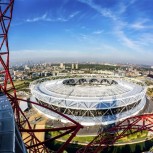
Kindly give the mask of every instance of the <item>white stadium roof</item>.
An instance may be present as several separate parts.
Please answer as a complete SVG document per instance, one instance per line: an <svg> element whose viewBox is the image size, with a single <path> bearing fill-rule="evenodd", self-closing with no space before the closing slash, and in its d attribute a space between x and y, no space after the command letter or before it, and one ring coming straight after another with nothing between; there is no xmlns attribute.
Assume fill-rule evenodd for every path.
<svg viewBox="0 0 153 153"><path fill-rule="evenodd" d="M55 80L41 81L33 82L30 87L33 96L40 101L56 107L67 109L63 112L67 112L68 108L71 113L68 115L73 114L73 109L77 115L77 110L83 111L83 114L86 114L85 116L76 117L75 115L71 115L71 118L75 119L81 122L91 122L92 118L87 116L87 113L84 113L84 111L90 111L90 115L94 113L91 111L101 111L106 115L100 116L95 117L96 122L102 122L107 121L114 122L118 118L122 119L128 116L136 114L144 108L146 102L145 98L146 88L136 84L126 81L122 79L109 79L97 78L99 79L91 78L83 78L85 81L81 83L82 78L75 78L71 79L68 79L59 79ZM106 110L111 110L108 114ZM113 112L119 113L115 115ZM55 114L50 116L56 116ZM126 108L126 112L125 109L123 109ZM120 113L117 112L120 111Z"/></svg>

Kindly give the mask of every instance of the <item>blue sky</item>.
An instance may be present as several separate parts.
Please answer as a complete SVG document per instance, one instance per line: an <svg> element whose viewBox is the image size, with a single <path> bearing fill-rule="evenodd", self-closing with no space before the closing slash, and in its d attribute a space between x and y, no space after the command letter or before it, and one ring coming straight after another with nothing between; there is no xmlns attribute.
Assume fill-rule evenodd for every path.
<svg viewBox="0 0 153 153"><path fill-rule="evenodd" d="M24 61L29 60L40 61L75 61L97 61L101 62L105 61L131 63L149 64L153 65L153 12L152 8L153 4L153 0L16 0L14 7L13 18L9 34L9 42L11 53L11 57L12 61Z"/></svg>

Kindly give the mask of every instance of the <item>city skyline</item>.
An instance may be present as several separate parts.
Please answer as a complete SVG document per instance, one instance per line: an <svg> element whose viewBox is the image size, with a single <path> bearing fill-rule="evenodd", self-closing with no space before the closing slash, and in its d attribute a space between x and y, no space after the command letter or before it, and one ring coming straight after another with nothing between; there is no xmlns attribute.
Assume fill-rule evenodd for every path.
<svg viewBox="0 0 153 153"><path fill-rule="evenodd" d="M73 62L90 61L98 61L132 63L153 65L152 57L153 55L153 47L152 43L153 37L152 35L153 31L153 19L152 14L153 12L151 7L153 3L151 0L141 0L141 2L137 0L111 1L89 0L41 0L35 0L31 1L25 0L16 0L14 8L14 11L12 23L9 34L11 57L12 62L18 62L30 60L39 61L39 60L46 61L69 61Z"/></svg>

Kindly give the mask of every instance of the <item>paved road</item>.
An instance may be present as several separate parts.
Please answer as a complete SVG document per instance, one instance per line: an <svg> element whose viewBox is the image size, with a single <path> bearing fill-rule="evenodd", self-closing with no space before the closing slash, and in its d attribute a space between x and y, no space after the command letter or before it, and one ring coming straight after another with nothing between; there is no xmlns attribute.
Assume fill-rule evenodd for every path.
<svg viewBox="0 0 153 153"><path fill-rule="evenodd" d="M45 127L47 119L45 116L41 116L43 115L39 113L35 110L33 109L32 108L29 112L25 113L29 121L32 128L35 129L45 129ZM22 133L22 137L24 141L25 142L29 142L26 144L31 145L32 145L32 141L31 143L30 139L31 141L31 137L30 133L24 132ZM43 132L35 132L35 135L40 142L43 142L45 138L45 133ZM28 129L28 125L26 123L25 128L26 129Z"/></svg>

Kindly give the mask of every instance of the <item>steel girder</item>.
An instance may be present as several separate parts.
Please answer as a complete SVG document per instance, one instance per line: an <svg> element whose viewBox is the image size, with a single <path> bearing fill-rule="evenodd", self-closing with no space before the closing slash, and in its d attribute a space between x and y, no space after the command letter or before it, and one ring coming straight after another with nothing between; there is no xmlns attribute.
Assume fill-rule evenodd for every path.
<svg viewBox="0 0 153 153"><path fill-rule="evenodd" d="M144 131L144 130L148 131L153 132L153 114L143 114L145 115L141 115L128 118L122 121L116 125L101 132L86 146L77 151L77 153L94 153L101 152L106 148L109 146L113 145L116 141L120 139L135 133Z"/></svg>
<svg viewBox="0 0 153 153"><path fill-rule="evenodd" d="M60 134L60 135L50 139L49 140L53 141L69 133L71 133L71 134L67 141L61 147L57 152L62 152L79 130L82 126L76 122L64 115L52 109L30 101L24 100L17 98L16 91L9 70L9 54L8 37L8 33L12 17L12 15L14 0L7 0L3 1L0 1L0 64L1 68L0 75L4 77L3 81L0 84L0 89L7 95L10 100L12 107L14 111L14 115L18 126L21 133L22 135L22 132L26 132L29 134L24 140L26 146L29 151L30 152L35 153L48 152L44 144L46 142L40 142L36 136L34 132L60 131L59 130L65 131L64 133ZM89 143L86 147L79 150L78 153L88 152L89 153L95 153L101 151L105 148L113 144L119 139L134 133L145 130L153 132L153 114L146 114L138 116L137 116L126 119L115 126L106 130L102 132L97 136L95 137L93 141ZM74 125L67 127L63 127L48 129L33 129L30 124L27 117L25 115L22 111L19 106L19 101L24 101L30 103L34 105L38 105L45 108L55 112L64 117L68 120L70 120ZM24 128L25 123L27 126L27 128Z"/></svg>
<svg viewBox="0 0 153 153"><path fill-rule="evenodd" d="M32 95L37 99L43 102L44 102L52 107L60 107L66 109L63 113L68 115L69 117L82 123L86 122L90 123L101 124L101 123L106 124L111 124L115 122L120 121L128 117L133 116L143 109L146 103L145 98L146 89L145 88L139 93L134 94L128 97L124 97L124 96L117 99L112 99L112 97L106 101L102 99L103 100L92 101L88 99L89 100L83 100L77 99L77 97L71 100L64 97L60 98L62 97L55 96L51 94L45 90L43 90L45 87L45 82L42 81L47 81L43 79L39 79L39 80L32 82L30 87ZM105 108L105 112L98 116L94 115L93 111L101 111L102 113L103 109L101 107ZM75 115L74 111L80 111L83 110L84 114ZM48 112L46 112L46 114L58 118L57 116ZM118 109L118 113L116 115L113 111L113 109ZM85 115L88 111L91 116L87 116ZM66 113L68 110L69 114ZM39 88L40 85L42 89ZM120 103L116 105L116 103ZM109 113L109 115L105 114ZM47 94L44 93L46 92ZM140 101L139 103L137 102ZM132 105L134 106L129 106Z"/></svg>
<svg viewBox="0 0 153 153"><path fill-rule="evenodd" d="M1 67L0 74L2 78L3 76L3 80L0 84L0 90L8 96L14 112L14 116L19 129L21 133L21 134L26 131L27 135L23 140L27 149L29 153L42 153L47 152L49 153L48 149L44 146L45 142L49 141L53 141L65 135L71 134L67 140L57 151L58 153L63 152L66 147L73 138L82 126L78 123L69 118L61 113L45 106L40 105L36 103L30 101L19 99L18 98L16 94L16 90L9 71L9 52L8 37L8 33L12 17L13 8L14 4L14 0L1 0L0 3L0 69ZM45 108L55 112L62 116L71 122L73 125L69 126L56 128L42 129L34 129L30 124L27 117L26 117L24 113L19 106L19 104L21 100L28 103L32 103L34 105L38 105ZM57 136L42 142L38 139L35 133L38 132L48 132L48 131L52 132L53 131L65 131Z"/></svg>

